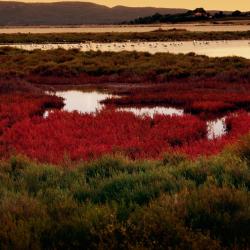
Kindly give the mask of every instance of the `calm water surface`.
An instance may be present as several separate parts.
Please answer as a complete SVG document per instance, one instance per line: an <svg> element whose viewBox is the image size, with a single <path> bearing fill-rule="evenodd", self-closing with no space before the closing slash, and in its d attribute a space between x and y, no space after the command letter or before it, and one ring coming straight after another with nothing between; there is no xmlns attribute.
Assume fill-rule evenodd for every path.
<svg viewBox="0 0 250 250"><path fill-rule="evenodd" d="M225 117L212 121L208 121L207 124L208 135L207 136L209 140L211 140L222 136L226 134L227 133L226 124L226 117Z"/></svg>
<svg viewBox="0 0 250 250"><path fill-rule="evenodd" d="M65 105L63 109L64 110L69 112L76 111L77 111L81 113L95 113L100 110L105 106L100 103L101 101L112 97L112 95L98 92L94 91L92 92L85 92L73 90L69 91L60 91L56 92L56 95L65 99L64 100Z"/></svg>
<svg viewBox="0 0 250 250"><path fill-rule="evenodd" d="M182 115L184 114L184 110L180 109L178 109L171 107L162 107L158 106L160 107L152 107L134 108L119 108L118 110L129 112L131 112L138 116L148 116L152 117L156 114L171 115Z"/></svg>
<svg viewBox="0 0 250 250"><path fill-rule="evenodd" d="M244 57L250 59L250 40L232 40L230 41L194 41L172 42L133 42L111 43L96 43L88 42L90 43L70 44L23 44L1 45L0 46L9 46L22 49L29 50L40 49L45 50L61 48L68 49L78 49L82 51L110 51L114 52L129 51L148 52L154 54L159 52L166 53L172 53L177 54L181 53L186 54L192 52L201 55L205 55L210 57L214 57L237 56Z"/></svg>
<svg viewBox="0 0 250 250"><path fill-rule="evenodd" d="M249 22L244 22L244 24L217 24L205 23L201 24L197 23L187 24L173 24L151 25L87 25L79 26L51 27L1 27L0 29L0 33L5 33L9 34L18 33L86 33L84 32L91 33L116 32L148 32L153 31L160 28L164 30L174 29L185 29L189 31L245 31L250 30L250 26Z"/></svg>
<svg viewBox="0 0 250 250"><path fill-rule="evenodd" d="M88 92L84 92L76 90L71 90L69 91L59 91L55 93L58 97L63 97L65 105L63 110L70 112L75 111L82 113L93 114L102 109L105 105L99 103L107 98L115 97L118 98L118 96L114 96L110 94L102 93L96 91ZM144 116L146 115L152 117L156 114L171 115L180 115L180 116L184 114L184 110L171 107L146 107L142 108L119 108L118 110L122 111L131 112L138 116ZM208 134L208 139L212 139L220 137L226 134L225 118L221 118L216 120L207 122ZM44 115L44 117L47 117L51 111L47 111Z"/></svg>

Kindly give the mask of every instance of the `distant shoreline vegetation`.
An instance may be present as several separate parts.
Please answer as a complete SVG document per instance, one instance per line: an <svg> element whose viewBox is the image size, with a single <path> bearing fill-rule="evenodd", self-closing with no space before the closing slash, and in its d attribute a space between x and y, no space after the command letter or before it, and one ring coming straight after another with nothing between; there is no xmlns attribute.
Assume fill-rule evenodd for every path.
<svg viewBox="0 0 250 250"><path fill-rule="evenodd" d="M191 22L196 21L194 22L205 21L210 21L215 20L213 21L230 20L250 20L250 11L248 12L242 12L238 10L228 13L222 12L224 11L212 12L208 12L202 8L198 8L194 10L188 10L188 11L184 13L172 14L164 14L156 13L153 15L144 17L140 17L135 19L128 22L124 22L124 23L129 24L145 24L166 23L174 23Z"/></svg>
<svg viewBox="0 0 250 250"><path fill-rule="evenodd" d="M193 53L176 55L167 53L158 53L154 55L143 52L104 52L96 51L82 52L76 49L70 50L59 49L55 50L39 50L27 51L7 47L5 48L0 48L0 77L9 79L18 78L26 79L32 82L40 84L46 82L56 84L64 84L69 82L70 85L74 84L107 83L109 82L118 83L124 82L129 83L136 83L157 82L162 83L177 79L214 78L220 81L230 82L235 81L244 81L249 82L250 78L250 60L236 57L212 58L196 55Z"/></svg>
<svg viewBox="0 0 250 250"><path fill-rule="evenodd" d="M150 32L117 32L95 33L55 33L33 34L24 34L20 33L12 34L0 34L0 44L6 44L37 43L41 44L56 43L73 43L96 42L106 43L113 42L136 42L141 41L145 42L160 41L178 41L207 40L239 40L250 39L250 31L227 31L205 32L196 32L188 31L184 29L171 29L169 30L157 29Z"/></svg>

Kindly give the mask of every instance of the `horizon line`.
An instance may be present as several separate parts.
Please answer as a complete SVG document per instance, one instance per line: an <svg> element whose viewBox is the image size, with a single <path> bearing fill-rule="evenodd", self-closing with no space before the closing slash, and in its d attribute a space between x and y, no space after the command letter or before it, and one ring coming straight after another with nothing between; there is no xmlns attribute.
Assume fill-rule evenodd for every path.
<svg viewBox="0 0 250 250"><path fill-rule="evenodd" d="M198 8L202 8L207 11L229 11L229 12L237 10L244 12L246 12L250 11L250 7L249 10L235 9L210 9L200 6L195 7L197 8L179 7L171 7L157 6L147 5L143 6L139 5L132 5L134 6L128 5L119 4L117 5L109 5L95 2L87 1L67 0L61 0L63 1L57 0L42 0L38 1L34 0L3 0L5 1L0 0L0 4L3 3L11 3L11 2L15 3L36 4L45 4L64 3L85 3L94 4L107 7L108 8L122 7L133 8L151 8L174 9L178 9L193 10Z"/></svg>

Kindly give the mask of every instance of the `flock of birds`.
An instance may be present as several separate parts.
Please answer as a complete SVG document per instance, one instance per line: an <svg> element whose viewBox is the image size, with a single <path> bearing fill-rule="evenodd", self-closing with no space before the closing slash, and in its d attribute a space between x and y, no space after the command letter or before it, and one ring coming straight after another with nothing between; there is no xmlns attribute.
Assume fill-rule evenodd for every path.
<svg viewBox="0 0 250 250"><path fill-rule="evenodd" d="M189 42L180 42L176 41L172 42L132 42L130 41L118 43L101 43L87 42L75 44L21 44L11 45L14 47L22 49L31 50L40 49L45 50L61 48L66 49L78 49L84 51L88 51L92 50L96 51L100 50L101 51L107 51L138 50L155 50L164 52L168 52L168 50L172 51L174 48L179 47L189 46L198 47L203 46L201 47L206 47L218 45L225 45L230 43L230 41L198 41L194 40ZM250 41L248 41L248 45L250 46Z"/></svg>

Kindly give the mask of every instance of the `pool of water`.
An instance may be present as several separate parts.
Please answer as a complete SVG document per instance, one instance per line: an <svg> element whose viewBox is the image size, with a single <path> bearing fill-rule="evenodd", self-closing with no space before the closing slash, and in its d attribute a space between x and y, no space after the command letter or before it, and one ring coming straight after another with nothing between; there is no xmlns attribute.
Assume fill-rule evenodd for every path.
<svg viewBox="0 0 250 250"><path fill-rule="evenodd" d="M156 114L171 115L182 115L184 114L184 110L180 109L178 109L171 107L145 107L141 108L119 108L118 110L122 111L131 112L138 116L148 116L152 117Z"/></svg>
<svg viewBox="0 0 250 250"><path fill-rule="evenodd" d="M99 103L102 101L108 98L114 97L114 95L98 92L97 91L85 92L77 90L69 90L67 91L58 91L54 93L55 92L47 92L47 94L54 94L59 97L63 97L65 106L64 104L63 110L70 112L77 111L81 113L85 113L90 114L95 113L101 110L106 105ZM43 117L47 117L51 111L46 111Z"/></svg>
<svg viewBox="0 0 250 250"><path fill-rule="evenodd" d="M192 52L201 55L205 55L210 57L214 57L237 56L244 57L250 59L250 40L232 40L228 41L194 41L172 42L133 42L111 43L94 43L66 44L13 44L8 46L22 49L29 50L40 49L45 50L61 48L68 49L78 49L82 51L110 51L114 52L129 51L148 52L152 54L159 53L157 52L178 54L181 53L186 54ZM0 45L1 46L6 46L8 45Z"/></svg>
<svg viewBox="0 0 250 250"><path fill-rule="evenodd" d="M207 31L205 32L214 31L245 31L250 30L250 26L249 21L245 22L241 24L238 23L230 24L221 24L201 23L173 24L148 25L92 25L70 26L59 27L53 26L49 26L27 27L0 27L0 33L12 34L17 33L22 33L26 34L31 33L80 33L84 32L91 33L116 32L148 32L153 31L160 28L164 30L173 29L185 29L189 31Z"/></svg>
<svg viewBox="0 0 250 250"><path fill-rule="evenodd" d="M53 93L49 94L54 94L60 97L64 98L65 107L62 109L69 112L77 111L81 113L94 114L106 106L100 102L108 98L119 98L119 96L115 96L110 94L98 92L97 91L85 92L77 90L70 90L68 91L60 91ZM116 110L131 112L138 116L148 116L152 117L156 114L171 115L178 115L180 116L184 114L184 110L171 107L149 107L137 108L132 107L128 108L119 108ZM208 135L208 139L212 139L220 137L227 133L225 121L226 117L212 121L207 121ZM44 115L45 118L49 116L49 113L54 111L46 111Z"/></svg>
<svg viewBox="0 0 250 250"><path fill-rule="evenodd" d="M98 91L86 92L79 91L73 90L69 90L71 91L60 91L56 92L56 95L60 97L64 98L65 105L63 109L63 110L71 112L73 111L77 111L83 113L94 113L100 110L104 107L104 105L100 103L102 101L113 96L109 94L97 92Z"/></svg>
<svg viewBox="0 0 250 250"><path fill-rule="evenodd" d="M226 124L226 117L221 118L216 120L210 121L207 122L208 133L207 136L209 140L211 140L222 136L226 134L227 133Z"/></svg>

